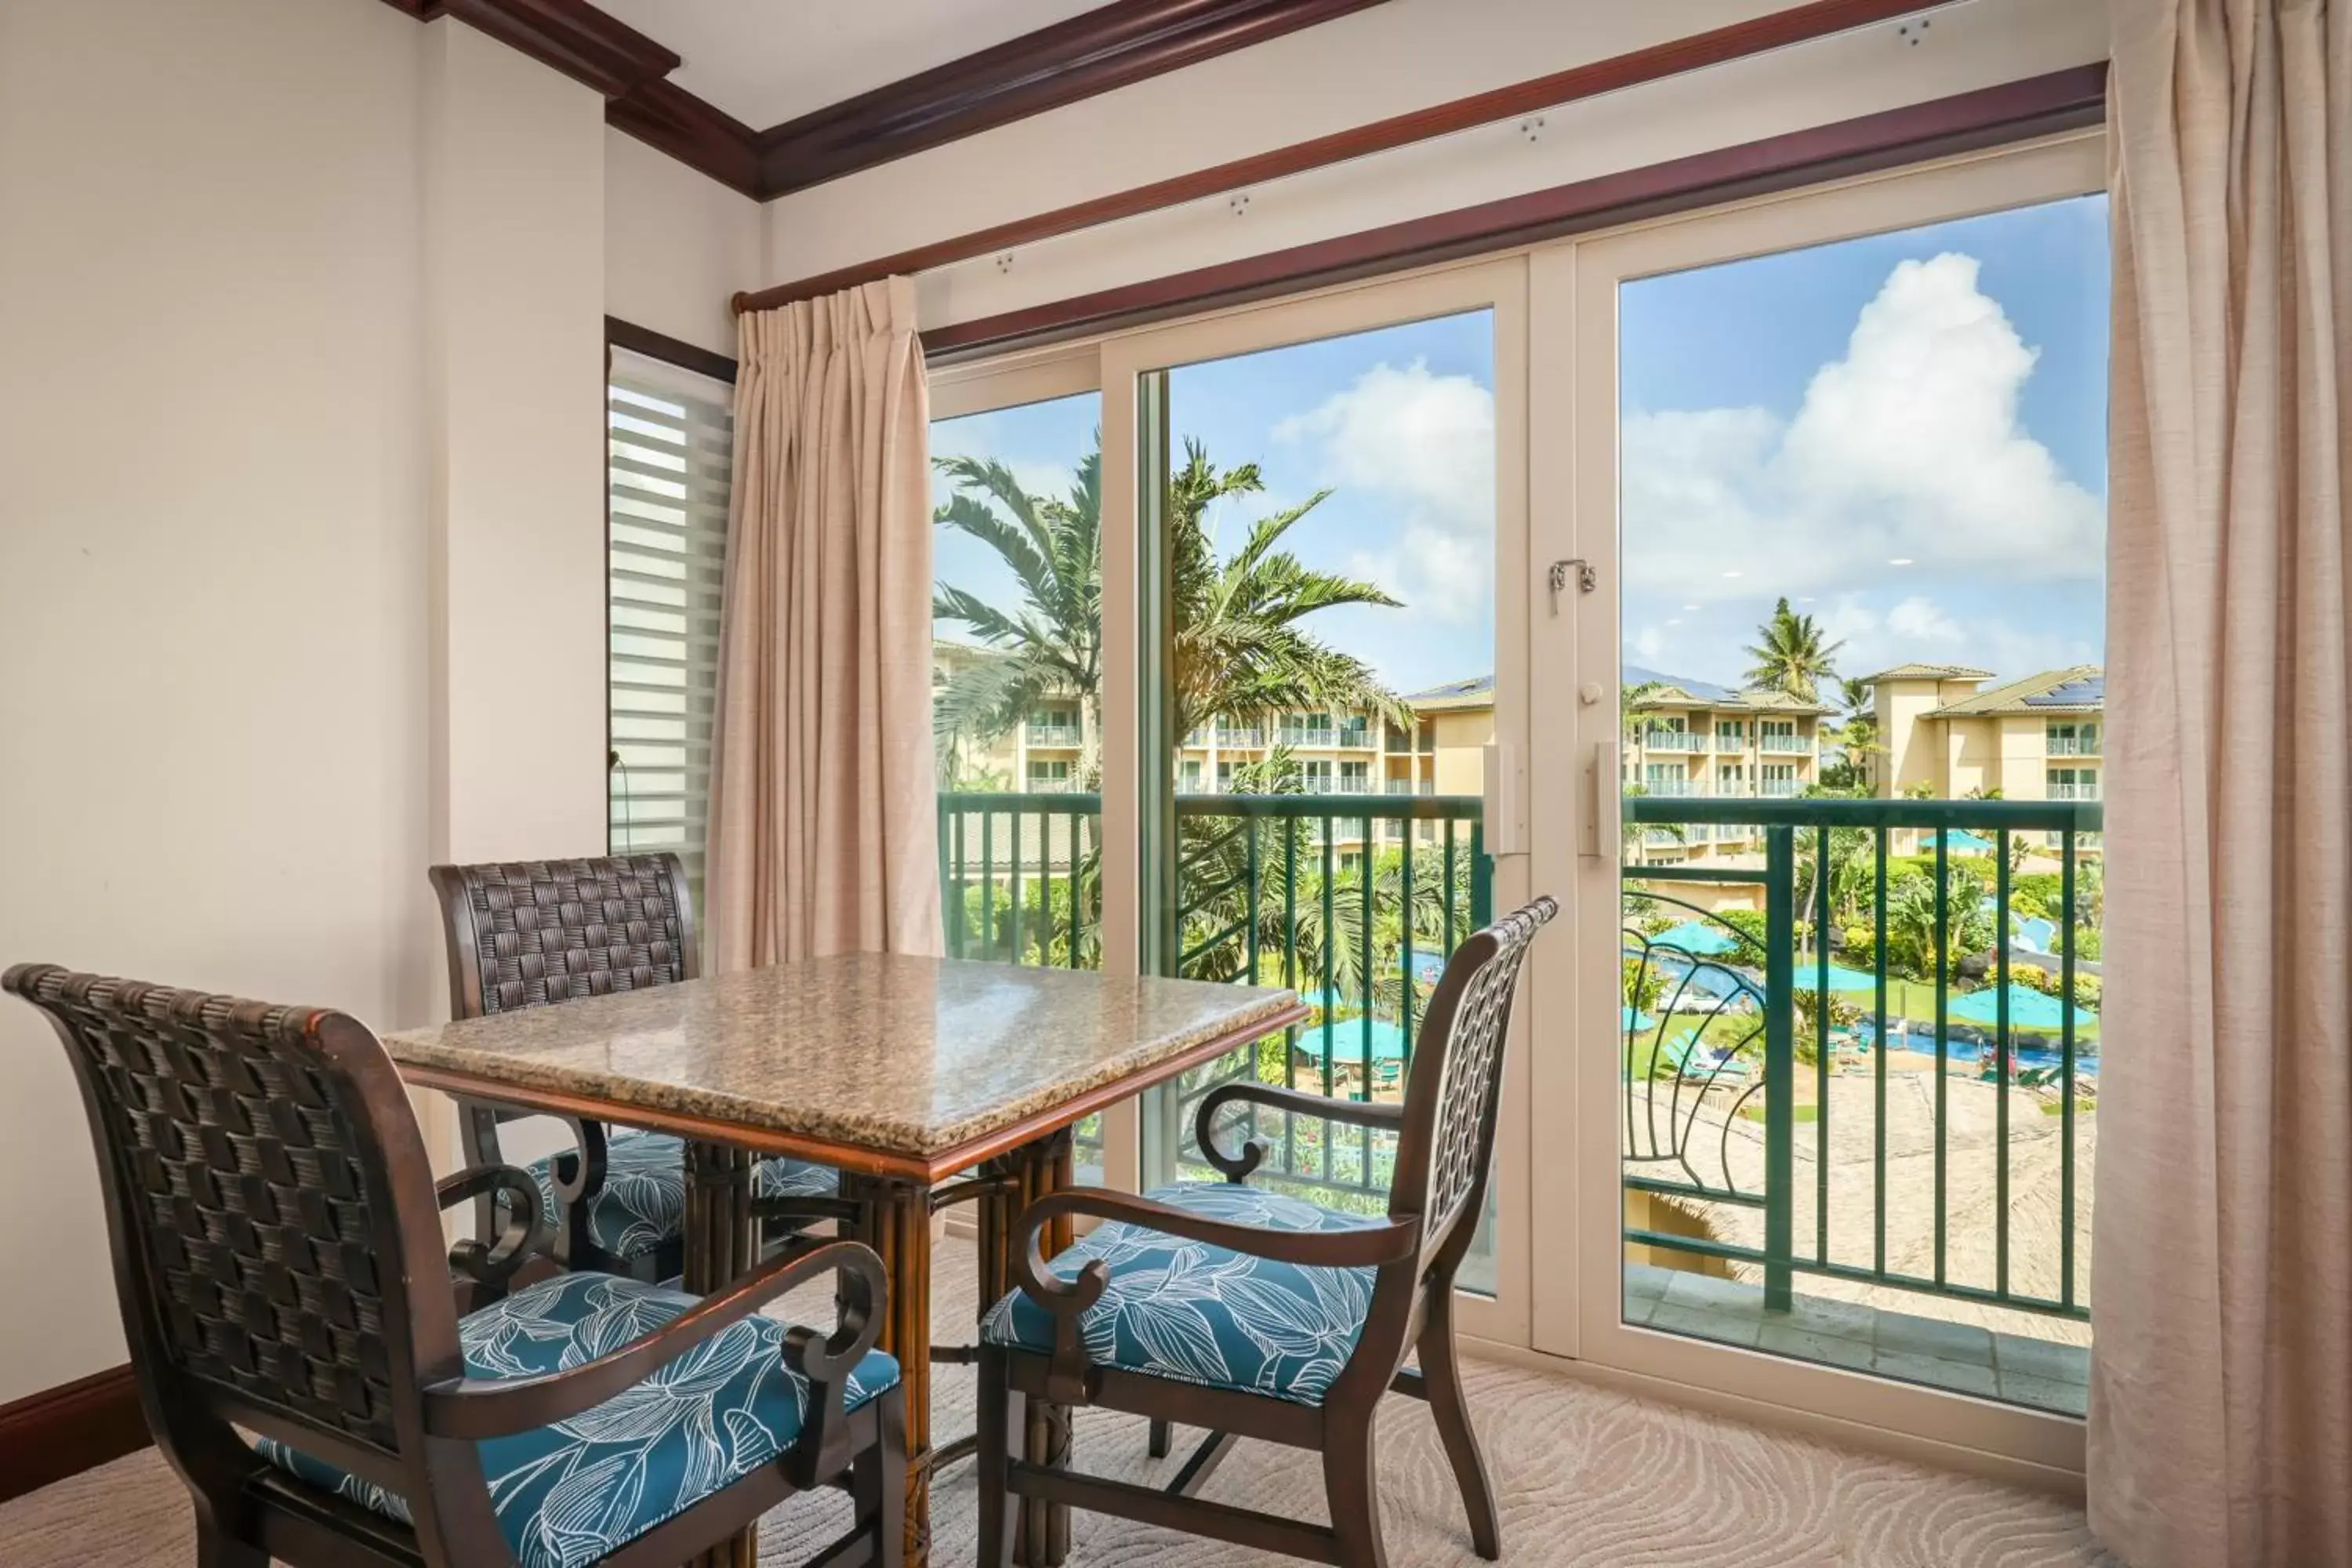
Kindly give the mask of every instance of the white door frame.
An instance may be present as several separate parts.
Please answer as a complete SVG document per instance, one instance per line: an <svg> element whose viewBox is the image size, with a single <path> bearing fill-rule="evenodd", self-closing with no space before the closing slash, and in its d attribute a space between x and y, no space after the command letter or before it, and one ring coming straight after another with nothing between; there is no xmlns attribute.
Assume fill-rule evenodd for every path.
<svg viewBox="0 0 2352 1568"><path fill-rule="evenodd" d="M1565 935L1549 950L1556 964L1573 945L1575 981L1535 992L1530 1114L1552 1153L1531 1172L1534 1236L1573 1239L1535 1252L1529 1344L1536 1350L1654 1383L1999 1458L2060 1477L2082 1471L2084 1430L2080 1421L1623 1324L1620 1295L1622 1205L1617 1121L1620 988L1619 789L1612 760L1620 731L1617 298L1622 280L2086 194L2105 188L2104 136L2092 131L1760 200L1540 248L1530 256L1530 424L1556 437L1531 448L1530 580L1553 561L1581 557L1598 571L1596 592L1563 595L1560 614L1532 619L1530 661L1559 677L1540 683L1530 748L1534 885L1563 893Z"/></svg>

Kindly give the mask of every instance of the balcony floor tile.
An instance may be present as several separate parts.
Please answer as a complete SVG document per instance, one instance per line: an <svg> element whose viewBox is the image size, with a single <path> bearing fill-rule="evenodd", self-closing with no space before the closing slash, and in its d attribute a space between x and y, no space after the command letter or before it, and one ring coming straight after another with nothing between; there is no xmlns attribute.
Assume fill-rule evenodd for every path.
<svg viewBox="0 0 2352 1568"><path fill-rule="evenodd" d="M2003 1371L1997 1375L2000 1396L2015 1403L2078 1416L2086 1415L2087 1388L2081 1383L2041 1378L2027 1374Z"/></svg>
<svg viewBox="0 0 2352 1568"><path fill-rule="evenodd" d="M1871 1367L1878 1375L1986 1397L1999 1397L1999 1381L1993 1368L1985 1363L1945 1359L1900 1351L1879 1350Z"/></svg>
<svg viewBox="0 0 2352 1568"><path fill-rule="evenodd" d="M1732 1310L1712 1310L1669 1302L1661 1302L1654 1310L1647 1325L1653 1329L1752 1348L1758 1345L1762 1325L1759 1317Z"/></svg>
<svg viewBox="0 0 2352 1568"><path fill-rule="evenodd" d="M2086 1405L2087 1350L2080 1345L2059 1343L1804 1292L1802 1279L1789 1312L1767 1311L1760 1283L1631 1262L1623 1268L1623 1321L1632 1324L1968 1394L2078 1416Z"/></svg>
<svg viewBox="0 0 2352 1568"><path fill-rule="evenodd" d="M2088 1379L2088 1348L2081 1345L2062 1343L2013 1334L1994 1334L1994 1363L2005 1378L2013 1373L2048 1381L2084 1385Z"/></svg>
<svg viewBox="0 0 2352 1568"><path fill-rule="evenodd" d="M1872 1371L1875 1352L1866 1340L1805 1331L1788 1321L1766 1321L1760 1330L1757 1349L1826 1365L1857 1371Z"/></svg>
<svg viewBox="0 0 2352 1568"><path fill-rule="evenodd" d="M1981 1327L1892 1312L1881 1312L1877 1321L1876 1343L1883 1352L1968 1361L1989 1368L1992 1363L1993 1346L1990 1332Z"/></svg>

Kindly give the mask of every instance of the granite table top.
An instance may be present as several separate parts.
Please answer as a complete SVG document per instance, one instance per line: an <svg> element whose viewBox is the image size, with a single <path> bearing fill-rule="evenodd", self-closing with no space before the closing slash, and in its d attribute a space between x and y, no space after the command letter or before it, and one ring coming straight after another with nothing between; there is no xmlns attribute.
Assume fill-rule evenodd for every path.
<svg viewBox="0 0 2352 1568"><path fill-rule="evenodd" d="M409 1082L512 1105L566 1112L862 1168L939 1177L997 1151L988 1145L1034 1136L1307 1016L1288 990L900 955L844 955L569 1002L389 1035L383 1042Z"/></svg>

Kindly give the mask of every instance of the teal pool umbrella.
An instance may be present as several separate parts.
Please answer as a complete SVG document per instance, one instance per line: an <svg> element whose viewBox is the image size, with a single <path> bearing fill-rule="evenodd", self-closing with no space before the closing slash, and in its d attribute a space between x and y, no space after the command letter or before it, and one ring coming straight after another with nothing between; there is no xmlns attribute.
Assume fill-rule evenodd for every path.
<svg viewBox="0 0 2352 1568"><path fill-rule="evenodd" d="M1675 948L1694 955L1711 956L1730 952L1745 945L1729 930L1707 921L1689 919L1647 938L1652 946Z"/></svg>
<svg viewBox="0 0 2352 1568"><path fill-rule="evenodd" d="M1994 848L1992 840L1968 830L1949 829L1943 833L1944 842L1951 853L1965 855L1979 855L1989 853Z"/></svg>
<svg viewBox="0 0 2352 1568"><path fill-rule="evenodd" d="M2010 1021L2013 1028L2040 1031L2057 1031L2064 1020L2059 999L2013 982L2008 987ZM2000 988L1990 987L1954 998L1948 1005L1948 1016L1953 1019L1991 1026L1999 1024ZM2072 1007L2073 1021L2078 1026L2097 1023L2096 1013L2076 1005Z"/></svg>
<svg viewBox="0 0 2352 1568"><path fill-rule="evenodd" d="M1360 1063L1365 1058L1366 1021L1360 1017L1333 1021L1328 1030L1331 1056L1336 1065ZM1401 1024L1376 1018L1369 1021L1370 1059L1377 1062L1403 1060L1408 1054L1408 1037ZM1324 1025L1302 1026L1297 1036L1299 1050L1320 1059L1324 1050L1327 1031Z"/></svg>
<svg viewBox="0 0 2352 1568"><path fill-rule="evenodd" d="M1832 963L1828 966L1828 989L1832 993L1856 993L1874 995L1877 984L1874 973L1856 970ZM1793 987L1801 991L1815 991L1819 987L1820 973L1816 963L1801 961L1795 965Z"/></svg>
<svg viewBox="0 0 2352 1568"><path fill-rule="evenodd" d="M1622 1006L1621 1010L1621 1029L1628 1033L1653 1028L1656 1023L1655 1018L1631 1006Z"/></svg>

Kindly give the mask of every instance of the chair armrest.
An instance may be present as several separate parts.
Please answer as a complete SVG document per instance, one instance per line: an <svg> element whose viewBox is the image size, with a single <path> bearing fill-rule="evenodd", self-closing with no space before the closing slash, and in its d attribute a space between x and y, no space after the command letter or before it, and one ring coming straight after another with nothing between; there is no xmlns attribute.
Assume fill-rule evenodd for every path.
<svg viewBox="0 0 2352 1568"><path fill-rule="evenodd" d="M1195 1142L1204 1159L1233 1183L1243 1182L1260 1166L1270 1146L1264 1139L1249 1139L1236 1154L1225 1154L1215 1142L1215 1117L1226 1105L1242 1102L1260 1104L1289 1113L1392 1131L1402 1130L1404 1108L1399 1103L1339 1099L1244 1079L1219 1086L1203 1097L1196 1111Z"/></svg>
<svg viewBox="0 0 2352 1568"><path fill-rule="evenodd" d="M561 1372L520 1379L454 1378L429 1384L423 1391L424 1426L432 1436L478 1440L520 1433L583 1413L643 1382L647 1376L797 1286L827 1273L840 1276L839 1326L830 1338L821 1339L810 1329L796 1327L786 1333L785 1364L812 1385L803 1436L812 1454L840 1444L843 1382L879 1337L887 1287L881 1260L871 1248L851 1241L831 1240L793 1247L722 1292L711 1295L665 1327L619 1350Z"/></svg>
<svg viewBox="0 0 2352 1568"><path fill-rule="evenodd" d="M443 1211L457 1204L500 1192L507 1195L507 1220L494 1246L476 1237L461 1238L451 1247L448 1258L450 1268L478 1284L502 1289L533 1253L542 1249L551 1234L537 1184L525 1172L510 1164L470 1166L436 1183L436 1205Z"/></svg>
<svg viewBox="0 0 2352 1568"><path fill-rule="evenodd" d="M1213 1219L1146 1198L1097 1188L1053 1193L1026 1208L1014 1226L1011 1261L1018 1289L1054 1317L1055 1337L1045 1397L1057 1404L1086 1402L1085 1378L1090 1365L1081 1327L1082 1315L1102 1297L1111 1279L1110 1268L1100 1258L1090 1259L1074 1279L1066 1280L1050 1272L1039 1241L1045 1226L1061 1216L1080 1215L1136 1224L1160 1232L1276 1261L1321 1268L1380 1267L1415 1257L1419 1244L1422 1220L1415 1215L1368 1227L1333 1232L1286 1231Z"/></svg>

